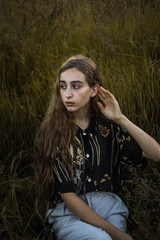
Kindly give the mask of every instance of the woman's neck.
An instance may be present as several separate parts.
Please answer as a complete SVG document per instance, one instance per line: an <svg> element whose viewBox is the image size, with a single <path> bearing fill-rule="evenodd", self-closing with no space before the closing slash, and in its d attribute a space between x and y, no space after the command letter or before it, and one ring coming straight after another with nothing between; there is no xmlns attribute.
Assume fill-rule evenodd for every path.
<svg viewBox="0 0 160 240"><path fill-rule="evenodd" d="M87 115L76 116L74 117L73 122L83 130L87 129L90 123L91 118L91 114L89 113L85 114Z"/></svg>

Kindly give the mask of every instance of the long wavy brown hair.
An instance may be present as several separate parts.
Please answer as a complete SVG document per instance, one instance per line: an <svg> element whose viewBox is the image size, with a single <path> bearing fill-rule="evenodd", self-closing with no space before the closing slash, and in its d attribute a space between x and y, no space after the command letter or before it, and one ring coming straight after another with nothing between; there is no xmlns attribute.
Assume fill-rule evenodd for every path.
<svg viewBox="0 0 160 240"><path fill-rule="evenodd" d="M61 151L63 160L65 161L71 173L71 176L73 176L72 164L70 156L69 151L70 144L74 144L77 147L80 143L76 141L75 137L77 129L73 123L72 118L72 114L68 112L63 103L61 98L60 91L60 86L59 82L61 73L71 68L76 68L84 74L87 82L91 88L97 84L102 86L102 81L100 77L98 68L94 62L90 59L81 55L77 55L68 59L60 68L58 72L57 80L54 87L53 92L49 106L48 110L35 138L35 156L34 160L36 180L36 199L35 203L36 209L39 215L43 217L49 207L49 203L54 192L54 177L52 168L55 162L56 152L57 146ZM97 97L93 97L95 98L91 98L91 110L92 114L100 116L101 114L98 107L97 103Z"/></svg>

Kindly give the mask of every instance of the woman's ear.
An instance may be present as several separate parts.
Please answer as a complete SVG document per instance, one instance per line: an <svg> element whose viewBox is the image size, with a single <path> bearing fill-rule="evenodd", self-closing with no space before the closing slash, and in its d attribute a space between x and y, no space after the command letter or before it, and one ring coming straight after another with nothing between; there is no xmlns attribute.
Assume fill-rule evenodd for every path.
<svg viewBox="0 0 160 240"><path fill-rule="evenodd" d="M91 97L95 97L97 94L99 89L99 85L97 84L93 87L92 88Z"/></svg>

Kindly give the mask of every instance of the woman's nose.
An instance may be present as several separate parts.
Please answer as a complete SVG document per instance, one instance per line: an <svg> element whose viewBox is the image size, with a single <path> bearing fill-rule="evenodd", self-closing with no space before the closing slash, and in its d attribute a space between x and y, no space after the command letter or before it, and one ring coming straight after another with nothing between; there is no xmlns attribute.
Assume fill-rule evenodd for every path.
<svg viewBox="0 0 160 240"><path fill-rule="evenodd" d="M65 92L66 99L67 98L73 97L71 96L73 95L71 89L71 88L67 88Z"/></svg>

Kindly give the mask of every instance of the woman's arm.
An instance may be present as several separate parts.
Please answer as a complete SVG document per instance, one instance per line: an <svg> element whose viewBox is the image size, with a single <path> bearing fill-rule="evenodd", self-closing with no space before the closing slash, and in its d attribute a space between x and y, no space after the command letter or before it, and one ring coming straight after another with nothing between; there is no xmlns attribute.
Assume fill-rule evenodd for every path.
<svg viewBox="0 0 160 240"><path fill-rule="evenodd" d="M132 240L132 237L130 236L126 233L121 231L108 222L97 214L82 200L74 193L62 193L61 196L64 202L69 209L73 212L83 221L96 227L101 228L109 234L113 240Z"/></svg>
<svg viewBox="0 0 160 240"><path fill-rule="evenodd" d="M99 95L100 101L98 101L98 104L101 111L105 117L115 122L125 128L128 132L135 140L139 145L141 148L143 152L143 156L147 157L155 161L160 161L160 145L150 136L145 132L130 121L127 117L122 114L118 103L114 96L107 90L103 89L105 88L100 87L99 90Z"/></svg>
<svg viewBox="0 0 160 240"><path fill-rule="evenodd" d="M141 148L143 152L142 151L143 156L151 159L155 161L160 161L160 145L150 136L145 132L130 121L123 115L122 116L117 122L120 125L126 129L129 133L135 140L139 145Z"/></svg>

